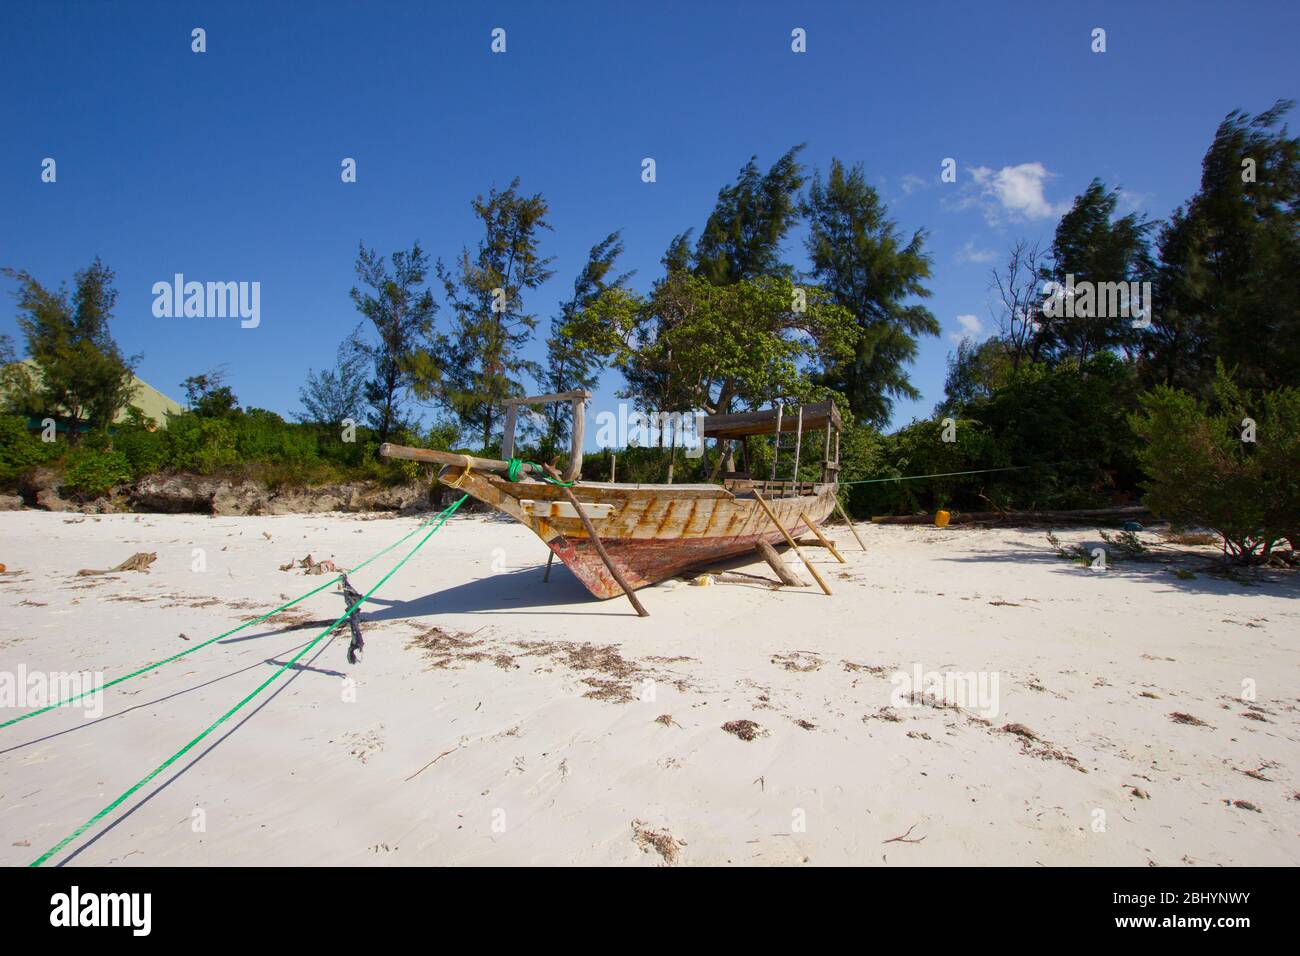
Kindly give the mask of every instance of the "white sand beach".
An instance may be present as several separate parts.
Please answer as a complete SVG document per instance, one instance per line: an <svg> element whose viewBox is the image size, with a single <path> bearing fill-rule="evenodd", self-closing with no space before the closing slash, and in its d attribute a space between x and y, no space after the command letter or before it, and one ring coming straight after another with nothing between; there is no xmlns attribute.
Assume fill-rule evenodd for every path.
<svg viewBox="0 0 1300 956"><path fill-rule="evenodd" d="M624 599L596 602L559 563L544 585L545 547L523 527L491 516L456 516L365 606L365 660L346 663L346 626L57 857L74 865L440 864L1297 865L1300 849L1300 580L1281 571L1249 584L1201 572L1179 578L1172 569L1205 566L1215 548L1157 548L1168 560L1114 562L1102 573L1057 558L1039 530L860 525L865 554L842 527L833 532L848 562L808 549L835 593L738 583L662 585L639 592L651 616L638 620ZM92 671L110 679L214 636L327 580L279 567L306 554L350 567L414 528L420 519L341 515L221 518L146 514L90 516L24 511L0 515L0 674ZM79 826L251 692L344 610L332 587L295 608L104 693L101 716L66 707L0 730L0 864L27 864ZM891 701L896 670L995 676L996 710L919 695L916 703ZM148 571L78 577L79 568L108 569L140 550L158 554ZM353 584L368 590L406 547L361 570ZM1057 531L1064 542L1100 543L1095 530ZM195 547L205 550L206 571L193 571ZM739 570L771 575L760 561Z"/></svg>

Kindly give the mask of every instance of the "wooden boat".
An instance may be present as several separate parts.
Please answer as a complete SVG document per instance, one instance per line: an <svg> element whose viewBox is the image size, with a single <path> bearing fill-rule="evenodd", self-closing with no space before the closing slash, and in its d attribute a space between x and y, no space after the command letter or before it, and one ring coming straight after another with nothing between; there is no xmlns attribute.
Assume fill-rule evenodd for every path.
<svg viewBox="0 0 1300 956"><path fill-rule="evenodd" d="M784 415L784 409L703 418L703 436L721 443L766 434L776 435L778 457L782 432L795 432L795 474L804 431L824 429L825 437L820 482L776 481L776 455L770 480L756 480L746 474L726 476L720 484L638 484L584 481L580 476L586 391L513 400L507 403L502 455L509 459L513 453L515 416L518 406L555 401L573 401L573 443L567 468L549 481L537 476L537 466L516 462L517 481L508 477L511 462L387 444L381 446L380 455L443 465L437 479L506 514L531 529L597 598L606 599L626 593L642 611L631 591L705 565L752 551L761 544L790 543L805 530L822 537L817 527L837 508L840 417L832 402L800 407L796 414Z"/></svg>

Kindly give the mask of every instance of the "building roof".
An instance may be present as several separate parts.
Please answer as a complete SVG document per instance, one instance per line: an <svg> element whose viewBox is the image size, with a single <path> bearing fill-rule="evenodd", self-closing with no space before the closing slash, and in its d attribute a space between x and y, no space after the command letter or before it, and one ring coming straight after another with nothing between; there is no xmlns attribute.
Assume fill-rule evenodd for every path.
<svg viewBox="0 0 1300 956"><path fill-rule="evenodd" d="M134 390L129 405L137 407L149 418L153 420L161 427L166 427L168 414L182 414L185 409L180 403L159 391L133 374L132 379ZM29 368L39 381L41 374L40 366L33 359L24 359L21 363ZM127 417L127 408L122 408L115 416L114 423L125 421Z"/></svg>

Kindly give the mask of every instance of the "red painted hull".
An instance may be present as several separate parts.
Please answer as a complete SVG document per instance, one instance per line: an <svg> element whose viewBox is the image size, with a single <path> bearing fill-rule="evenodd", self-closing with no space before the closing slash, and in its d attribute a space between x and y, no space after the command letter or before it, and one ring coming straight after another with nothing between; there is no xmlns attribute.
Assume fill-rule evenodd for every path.
<svg viewBox="0 0 1300 956"><path fill-rule="evenodd" d="M683 539L632 539L603 541L606 552L633 589L644 587L680 574L688 570L753 551L759 539L774 545L785 541L781 533L775 531L765 534L745 535L727 538ZM559 535L547 542L550 548L596 597L606 599L623 595L622 590L596 552L589 539ZM801 533L806 527L801 524L790 530L793 536Z"/></svg>

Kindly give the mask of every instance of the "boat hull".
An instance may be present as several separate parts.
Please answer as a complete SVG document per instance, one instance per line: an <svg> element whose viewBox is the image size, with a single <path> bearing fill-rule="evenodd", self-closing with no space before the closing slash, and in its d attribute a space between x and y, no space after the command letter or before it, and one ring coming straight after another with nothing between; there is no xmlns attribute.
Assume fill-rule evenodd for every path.
<svg viewBox="0 0 1300 956"><path fill-rule="evenodd" d="M610 559L634 590L706 565L751 552L760 541L779 545L785 538L752 495L740 489L734 493L715 485L664 485L640 486L580 483L571 488L587 513ZM439 479L527 525L598 599L620 596L623 590L605 565L561 489L538 482L510 482L452 466L445 469ZM764 498L779 522L793 538L809 528L803 517L819 525L834 509L835 484L810 486L808 495Z"/></svg>

